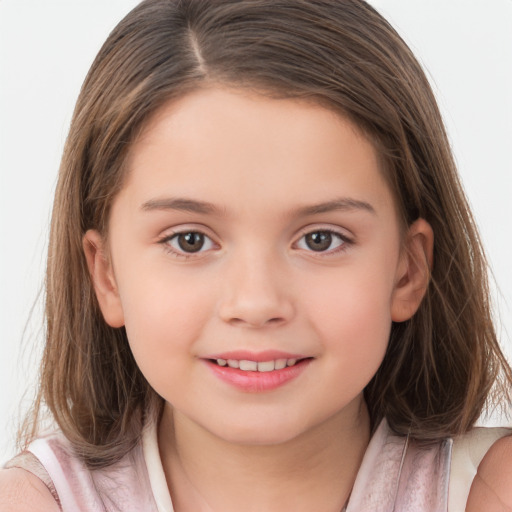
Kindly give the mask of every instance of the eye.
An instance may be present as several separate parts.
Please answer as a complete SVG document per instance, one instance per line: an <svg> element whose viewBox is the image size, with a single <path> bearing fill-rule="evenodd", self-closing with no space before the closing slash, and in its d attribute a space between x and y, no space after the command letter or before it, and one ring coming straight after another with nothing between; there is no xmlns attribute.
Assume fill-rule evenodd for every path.
<svg viewBox="0 0 512 512"><path fill-rule="evenodd" d="M188 254L192 254L206 251L214 247L214 243L209 237L202 233L197 231L183 231L185 232L175 233L161 241L168 247L170 251L175 253L175 254L184 256Z"/></svg>
<svg viewBox="0 0 512 512"><path fill-rule="evenodd" d="M308 233L302 236L296 246L301 249L310 250L316 252L338 252L335 250L342 248L345 244L350 243L350 240L339 233L329 230L316 230Z"/></svg>

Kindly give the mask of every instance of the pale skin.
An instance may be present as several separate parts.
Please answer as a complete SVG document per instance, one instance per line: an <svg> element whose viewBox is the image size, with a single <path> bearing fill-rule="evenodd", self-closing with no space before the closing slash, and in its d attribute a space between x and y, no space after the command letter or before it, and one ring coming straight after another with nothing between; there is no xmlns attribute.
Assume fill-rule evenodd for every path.
<svg viewBox="0 0 512 512"><path fill-rule="evenodd" d="M163 463L178 511L279 511L342 510L369 439L369 422L361 391L379 367L385 351L392 319L402 319L414 312L421 297L417 286L427 278L426 269L414 268L416 282L409 275L412 265L401 249L401 236L392 196L381 175L372 146L348 123L327 110L289 101L273 101L215 89L200 92L168 106L151 124L132 150L129 179L113 205L109 232L108 263L99 233L89 232L86 245L104 316L111 325L125 325L134 355L151 385L173 406L167 405L159 432ZM249 351L282 350L314 359L297 380L268 393L245 393L219 382L203 364L209 355L242 348ZM197 254L174 255L162 241L186 230L207 234L209 242ZM303 246L305 234L324 230L339 233L327 251L317 253ZM419 222L410 243L424 261L432 235L426 222ZM172 197L213 204L215 211L192 211L174 206ZM318 213L296 213L317 204Z"/></svg>
<svg viewBox="0 0 512 512"><path fill-rule="evenodd" d="M176 512L340 511L348 497L370 437L369 418L362 391L383 360L392 321L403 322L415 313L426 291L434 241L431 228L422 218L402 230L393 196L382 174L374 148L349 121L320 106L291 100L279 100L214 86L189 95L160 109L131 149L125 185L112 204L108 241L93 229L84 236L84 249L100 306L107 324L126 327L131 348L143 374L167 403L158 430L160 453ZM278 350L307 356L309 363L298 377L278 388L262 392L242 390L218 379L208 366L211 354L240 349L251 351ZM476 503L501 503L487 510L509 510L512 499L499 485L490 486L496 466L491 448L473 485L467 511L477 511ZM0 481L17 482L34 480L21 470L0 471ZM200 236L192 252L185 242L185 234ZM318 247L311 242L321 235L326 243ZM499 441L511 450L509 439Z"/></svg>

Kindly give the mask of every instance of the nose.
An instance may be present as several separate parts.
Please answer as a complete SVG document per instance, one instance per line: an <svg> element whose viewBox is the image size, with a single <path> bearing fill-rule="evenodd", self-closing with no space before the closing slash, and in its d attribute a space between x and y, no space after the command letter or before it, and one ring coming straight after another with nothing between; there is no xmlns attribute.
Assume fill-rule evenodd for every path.
<svg viewBox="0 0 512 512"><path fill-rule="evenodd" d="M253 254L244 258L240 257L230 263L222 278L222 294L219 306L219 316L224 322L241 327L254 328L283 325L290 321L294 315L294 309L290 288L287 284L286 271L273 259Z"/></svg>

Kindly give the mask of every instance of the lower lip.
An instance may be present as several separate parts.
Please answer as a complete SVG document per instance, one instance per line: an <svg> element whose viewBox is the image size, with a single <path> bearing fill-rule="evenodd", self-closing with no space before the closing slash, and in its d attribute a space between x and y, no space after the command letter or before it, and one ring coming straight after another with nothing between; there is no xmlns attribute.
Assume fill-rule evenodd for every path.
<svg viewBox="0 0 512 512"><path fill-rule="evenodd" d="M255 393L274 390L286 384L299 376L304 371L311 361L311 359L305 359L298 362L293 366L283 368L279 370L275 370L268 372L245 371L227 366L221 366L209 360L206 360L207 365L217 377L242 391Z"/></svg>

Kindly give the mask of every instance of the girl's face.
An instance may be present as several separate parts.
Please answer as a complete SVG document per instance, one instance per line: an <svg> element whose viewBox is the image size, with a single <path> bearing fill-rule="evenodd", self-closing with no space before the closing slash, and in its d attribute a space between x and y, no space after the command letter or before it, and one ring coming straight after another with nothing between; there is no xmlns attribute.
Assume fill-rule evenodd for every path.
<svg viewBox="0 0 512 512"><path fill-rule="evenodd" d="M417 222L403 238L410 251L402 251L402 239L393 197L382 175L374 149L349 121L322 107L292 100L277 100L216 87L197 92L162 108L132 148L126 185L113 202L107 249L96 232L88 232L83 241L101 307L108 324L125 327L134 357L150 385L172 406L175 415L231 442L260 444L285 442L330 420L355 418L362 402L362 390L378 369L386 350L392 320L403 321L414 313L421 299L426 271L417 265L418 256L428 254L432 236L426 223Z"/></svg>

